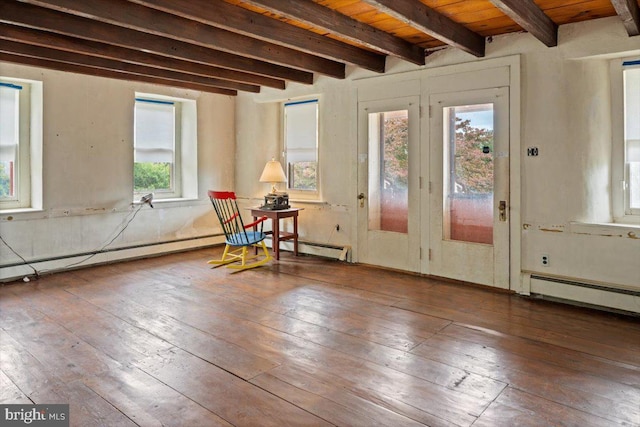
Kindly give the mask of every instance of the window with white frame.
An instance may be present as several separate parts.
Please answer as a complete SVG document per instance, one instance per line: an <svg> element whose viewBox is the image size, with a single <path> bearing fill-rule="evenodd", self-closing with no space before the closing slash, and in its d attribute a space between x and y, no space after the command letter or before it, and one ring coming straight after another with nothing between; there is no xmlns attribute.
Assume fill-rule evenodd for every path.
<svg viewBox="0 0 640 427"><path fill-rule="evenodd" d="M31 105L30 83L26 82L0 79L0 209L31 208L31 158L30 153Z"/></svg>
<svg viewBox="0 0 640 427"><path fill-rule="evenodd" d="M311 194L317 194L319 187L318 174L319 170L318 155L318 99L311 99L302 101L288 102L284 104L284 146L288 185L289 190L297 190Z"/></svg>
<svg viewBox="0 0 640 427"><path fill-rule="evenodd" d="M624 223L640 223L640 58L625 58L611 60L612 116L612 125L613 143L612 158L613 162L612 171L614 221Z"/></svg>
<svg viewBox="0 0 640 427"><path fill-rule="evenodd" d="M134 127L134 197L146 193L153 192L155 198L181 198L181 101L148 96L137 96L135 100Z"/></svg>
<svg viewBox="0 0 640 427"><path fill-rule="evenodd" d="M624 110L624 124L625 160L624 164L625 174L624 178L625 206L625 214L630 215L640 215L640 60L636 61L627 61L623 63Z"/></svg>

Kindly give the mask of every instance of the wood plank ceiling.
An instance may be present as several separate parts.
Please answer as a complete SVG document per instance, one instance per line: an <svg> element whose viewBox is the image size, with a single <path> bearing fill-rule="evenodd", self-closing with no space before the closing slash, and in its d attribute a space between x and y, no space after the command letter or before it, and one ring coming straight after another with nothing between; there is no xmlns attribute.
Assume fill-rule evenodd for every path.
<svg viewBox="0 0 640 427"><path fill-rule="evenodd" d="M640 35L639 0L282 0L0 0L0 60L71 72L180 87L234 96L240 91L259 92L262 87L284 89L289 81L310 85L317 74L339 79L345 78L347 64L384 74L386 56L393 56L418 65L424 65L430 51L448 46L463 50L476 57L484 56L486 43L493 36L513 32L528 31L547 47L557 46L558 25L617 15L631 38Z"/></svg>

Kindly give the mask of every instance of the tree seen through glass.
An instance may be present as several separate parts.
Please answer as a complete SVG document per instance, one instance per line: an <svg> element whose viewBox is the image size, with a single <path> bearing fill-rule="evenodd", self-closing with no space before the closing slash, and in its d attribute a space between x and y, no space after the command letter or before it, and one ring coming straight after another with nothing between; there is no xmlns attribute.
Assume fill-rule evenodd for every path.
<svg viewBox="0 0 640 427"><path fill-rule="evenodd" d="M13 191L11 172L11 166L10 162L0 162L0 198L8 198L14 196Z"/></svg>
<svg viewBox="0 0 640 427"><path fill-rule="evenodd" d="M165 162L159 163L143 162L136 162L134 165L134 191L137 192L164 190L171 190L171 163Z"/></svg>
<svg viewBox="0 0 640 427"><path fill-rule="evenodd" d="M493 160L494 146L494 130L483 127L472 126L472 119L464 119L456 113L455 118L455 149L454 153L455 173L454 181L455 193L472 194L488 194L493 192L494 170Z"/></svg>

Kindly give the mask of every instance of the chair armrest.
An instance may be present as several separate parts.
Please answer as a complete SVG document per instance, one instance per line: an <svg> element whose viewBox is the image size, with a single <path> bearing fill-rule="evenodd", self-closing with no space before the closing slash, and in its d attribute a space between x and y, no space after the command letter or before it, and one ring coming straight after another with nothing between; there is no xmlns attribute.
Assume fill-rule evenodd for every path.
<svg viewBox="0 0 640 427"><path fill-rule="evenodd" d="M245 225L244 228L246 229L251 228L263 222L268 219L266 216L264 216L251 223Z"/></svg>

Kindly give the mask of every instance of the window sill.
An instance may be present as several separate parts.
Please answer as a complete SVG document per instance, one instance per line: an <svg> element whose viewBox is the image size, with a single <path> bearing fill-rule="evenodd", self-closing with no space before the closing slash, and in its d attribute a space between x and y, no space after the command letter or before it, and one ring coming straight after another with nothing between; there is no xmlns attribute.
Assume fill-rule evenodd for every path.
<svg viewBox="0 0 640 427"><path fill-rule="evenodd" d="M14 209L8 209L0 210L0 221L12 221L18 219L29 219L38 218L42 217L44 210L37 208L16 208ZM14 217L16 214L18 218Z"/></svg>
<svg viewBox="0 0 640 427"><path fill-rule="evenodd" d="M43 210L39 208L12 208L10 209L1 209L0 211L0 215L4 216L5 215L10 215L20 213L42 212Z"/></svg>
<svg viewBox="0 0 640 427"><path fill-rule="evenodd" d="M570 222L570 232L577 234L612 237L623 237L635 239L640 239L640 224L603 223L592 223Z"/></svg>
<svg viewBox="0 0 640 427"><path fill-rule="evenodd" d="M614 224L626 225L635 226L640 226L640 215L625 215L621 217L615 217L614 220Z"/></svg>

